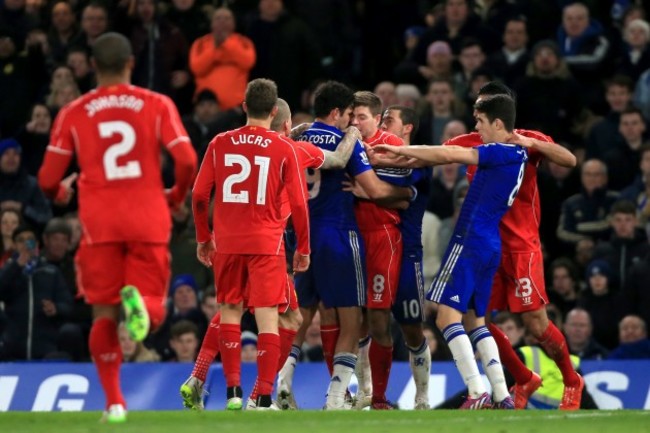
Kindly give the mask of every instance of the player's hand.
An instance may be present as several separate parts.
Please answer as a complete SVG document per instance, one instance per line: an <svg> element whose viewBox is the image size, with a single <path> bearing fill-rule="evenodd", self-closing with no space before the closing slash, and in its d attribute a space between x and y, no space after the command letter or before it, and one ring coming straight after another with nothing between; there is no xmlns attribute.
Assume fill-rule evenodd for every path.
<svg viewBox="0 0 650 433"><path fill-rule="evenodd" d="M65 206L70 203L71 200L74 195L75 191L73 187L74 183L78 177L78 173L74 172L65 178L60 182L61 187L61 191L54 200L54 204L58 206Z"/></svg>
<svg viewBox="0 0 650 433"><path fill-rule="evenodd" d="M361 185L348 177L348 179L342 182L343 187L343 191L351 192L355 197L362 199L369 200L370 198Z"/></svg>
<svg viewBox="0 0 650 433"><path fill-rule="evenodd" d="M310 262L310 255L303 255L297 251L294 253L293 264L293 270L294 274L304 272L309 268Z"/></svg>
<svg viewBox="0 0 650 433"><path fill-rule="evenodd" d="M296 126L291 129L290 138L295 139L299 137L301 135L308 129L312 126L312 123L303 123Z"/></svg>
<svg viewBox="0 0 650 433"><path fill-rule="evenodd" d="M204 243L199 243L197 246L197 257L200 262L207 267L212 267L213 262L213 258L216 252L216 248L214 240L210 238L210 240Z"/></svg>
<svg viewBox="0 0 650 433"><path fill-rule="evenodd" d="M56 315L57 313L57 309L55 303L50 300L45 299L43 300L42 301L42 306L44 314L48 317L52 317Z"/></svg>
<svg viewBox="0 0 650 433"><path fill-rule="evenodd" d="M534 141L532 138L524 136L513 131L512 135L510 137L509 142L513 144L517 144L528 148L533 147L534 143Z"/></svg>
<svg viewBox="0 0 650 433"><path fill-rule="evenodd" d="M352 134L356 136L357 140L362 141L362 136L360 130L356 127L352 125L350 125L342 131L348 134Z"/></svg>

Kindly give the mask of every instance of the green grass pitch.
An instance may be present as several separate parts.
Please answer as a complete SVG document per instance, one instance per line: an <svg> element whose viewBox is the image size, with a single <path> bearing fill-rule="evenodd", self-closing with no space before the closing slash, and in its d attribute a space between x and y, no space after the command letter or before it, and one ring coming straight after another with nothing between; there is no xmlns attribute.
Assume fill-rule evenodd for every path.
<svg viewBox="0 0 650 433"><path fill-rule="evenodd" d="M236 413L220 411L196 412L185 411L131 412L127 423L110 425L98 423L100 412L39 413L21 412L0 413L0 433L101 433L108 432L131 433L298 433L435 433L534 433L539 432L566 433L650 433L650 411L581 411L569 413L556 411L457 411L446 411L327 412L319 411L273 412L244 412Z"/></svg>

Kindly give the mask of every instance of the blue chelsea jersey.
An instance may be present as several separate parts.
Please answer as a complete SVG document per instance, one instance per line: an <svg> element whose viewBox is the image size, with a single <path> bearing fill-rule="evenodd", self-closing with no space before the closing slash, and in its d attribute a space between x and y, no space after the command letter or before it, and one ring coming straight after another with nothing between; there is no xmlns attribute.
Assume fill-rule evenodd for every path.
<svg viewBox="0 0 650 433"><path fill-rule="evenodd" d="M499 221L514 201L522 182L528 157L526 149L517 145L498 143L483 144L476 148L479 155L478 168L464 201L453 235L453 241L469 246L473 245L481 248L500 249Z"/></svg>
<svg viewBox="0 0 650 433"><path fill-rule="evenodd" d="M308 169L306 177L309 191L309 202L310 218L312 222L312 228L324 225L344 229L356 229L357 225L354 213L354 196L350 193L342 190L342 182L347 180L346 173L353 177L372 169L362 144L357 141L345 170L320 170ZM307 141L323 149L334 151L345 134L337 128L320 122L314 122L312 126L299 137L299 141Z"/></svg>

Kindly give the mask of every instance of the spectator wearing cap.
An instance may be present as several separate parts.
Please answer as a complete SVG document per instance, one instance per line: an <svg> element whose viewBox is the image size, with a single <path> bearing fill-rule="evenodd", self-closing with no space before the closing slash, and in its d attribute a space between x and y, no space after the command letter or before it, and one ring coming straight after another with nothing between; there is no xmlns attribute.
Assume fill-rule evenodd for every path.
<svg viewBox="0 0 650 433"><path fill-rule="evenodd" d="M256 61L256 53L254 44L249 38L235 31L235 19L232 11L227 8L218 8L212 15L211 27L212 32L195 40L190 49L189 64L195 80L197 94L205 89L211 90L217 96L220 110L228 110L240 106L244 99L244 95L250 72Z"/></svg>
<svg viewBox="0 0 650 433"><path fill-rule="evenodd" d="M423 93L427 91L427 86L430 81L436 79L451 80L453 75L452 65L453 59L451 48L447 42L443 41L435 41L430 44L427 49L425 63L421 64L415 62L411 59L406 59L395 67L395 74L397 81L416 85Z"/></svg>
<svg viewBox="0 0 650 433"><path fill-rule="evenodd" d="M197 328L200 339L204 335L208 323L206 318L199 307L198 292L198 287L195 278L189 274L182 274L176 276L172 281L169 294L170 300L166 318L160 329L153 336L153 345L157 352L162 356L163 360L167 360L173 357L173 352L169 343L172 326L183 319L192 322Z"/></svg>
<svg viewBox="0 0 650 433"><path fill-rule="evenodd" d="M609 241L598 244L594 252L594 258L606 260L612 270L612 275L621 287L625 285L628 271L633 265L642 261L646 255L650 253L650 247L645 231L638 227L637 209L634 203L626 200L615 202L611 209L609 221L612 231Z"/></svg>
<svg viewBox="0 0 650 433"><path fill-rule="evenodd" d="M526 75L516 82L514 89L517 94L517 123L519 127L540 130L558 140L569 140L575 137L570 132L583 108L583 102L580 95L580 84L573 79L566 64L560 55L559 49L556 43L550 40L544 40L537 43L532 49L532 59L527 66Z"/></svg>
<svg viewBox="0 0 650 433"><path fill-rule="evenodd" d="M644 359L650 359L650 341L648 338L646 322L640 317L636 315L626 315L620 322L618 327L619 335L619 346L610 353L608 359L619 359L623 360Z"/></svg>
<svg viewBox="0 0 650 433"><path fill-rule="evenodd" d="M72 311L72 298L59 269L40 257L36 232L28 226L20 226L13 232L13 240L16 246L16 253L0 271L0 301L4 302L7 325L2 338L4 344L3 359L26 360L41 359L54 356L56 352L65 351L64 357L78 360L81 356L82 339L81 332L78 328L64 322Z"/></svg>
<svg viewBox="0 0 650 433"><path fill-rule="evenodd" d="M36 178L30 175L21 166L21 157L22 149L19 143L13 138L0 140L0 210L13 209L19 211L28 222L43 227L52 216L52 212L46 198L38 186Z"/></svg>
<svg viewBox="0 0 650 433"><path fill-rule="evenodd" d="M257 344L258 338L256 334L250 331L243 331L241 334L241 359L242 363L257 363Z"/></svg>
<svg viewBox="0 0 650 433"><path fill-rule="evenodd" d="M525 18L511 18L506 23L502 38L503 44L500 50L495 52L489 56L486 62L486 66L491 70L509 86L513 86L517 79L525 75L527 65L530 59L527 48L528 39L527 24Z"/></svg>
<svg viewBox="0 0 650 433"><path fill-rule="evenodd" d="M618 339L616 328L621 315L619 298L620 296L615 289L616 282L609 264L603 260L594 260L588 265L585 276L587 284L587 290L582 293L578 302L578 306L588 311L592 319L593 331L593 337L604 346L611 350L617 345Z"/></svg>

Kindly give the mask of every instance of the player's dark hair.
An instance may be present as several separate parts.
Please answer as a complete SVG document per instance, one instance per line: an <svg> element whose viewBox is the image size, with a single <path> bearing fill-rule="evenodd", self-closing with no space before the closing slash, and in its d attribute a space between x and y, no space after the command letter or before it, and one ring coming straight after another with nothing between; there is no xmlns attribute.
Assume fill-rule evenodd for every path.
<svg viewBox="0 0 650 433"><path fill-rule="evenodd" d="M188 320L180 320L171 326L170 331L170 336L172 339L176 339L185 334L190 333L194 333L197 339L199 334L198 332L198 328L196 324Z"/></svg>
<svg viewBox="0 0 650 433"><path fill-rule="evenodd" d="M397 111L400 113L400 117L404 125L412 125L412 129L411 136L415 136L418 130L419 126L419 117L416 111L412 108L404 106L398 105L390 105L385 111L391 110L393 111Z"/></svg>
<svg viewBox="0 0 650 433"><path fill-rule="evenodd" d="M328 81L319 85L314 92L314 115L318 118L324 118L328 116L333 109L338 108L341 113L354 104L354 94L350 88L340 82L334 81Z"/></svg>
<svg viewBox="0 0 650 433"><path fill-rule="evenodd" d="M270 129L277 132L281 132L282 125L291 117L291 111L289 106L287 102L281 98L277 98L277 104L278 110L276 114L271 123Z"/></svg>
<svg viewBox="0 0 650 433"><path fill-rule="evenodd" d="M478 91L478 95L481 96L505 95L510 96L514 100L516 100L516 96L515 92L502 82L498 81L490 81L482 86Z"/></svg>
<svg viewBox="0 0 650 433"><path fill-rule="evenodd" d="M277 104L278 96L277 86L275 82L271 80L262 78L258 78L248 83L245 94L245 99L248 117L256 119L267 119L273 109Z"/></svg>
<svg viewBox="0 0 650 433"><path fill-rule="evenodd" d="M108 32L98 37L93 46L93 52L92 56L94 60L98 72L105 74L120 74L125 68L132 54L132 49L129 40L124 36L115 32Z"/></svg>
<svg viewBox="0 0 650 433"><path fill-rule="evenodd" d="M354 93L354 107L363 106L368 107L370 112L374 116L380 115L382 112L382 102L380 98L375 94L369 91L359 91Z"/></svg>
<svg viewBox="0 0 650 433"><path fill-rule="evenodd" d="M609 214L613 216L618 213L632 215L636 216L637 211L637 207L632 201L626 200L619 200L613 204Z"/></svg>
<svg viewBox="0 0 650 433"><path fill-rule="evenodd" d="M513 131L516 117L516 110L514 101L510 96L501 94L503 95L493 95L480 100L475 104L474 108L477 112L485 114L490 123L494 122L497 119L501 119L507 132Z"/></svg>

